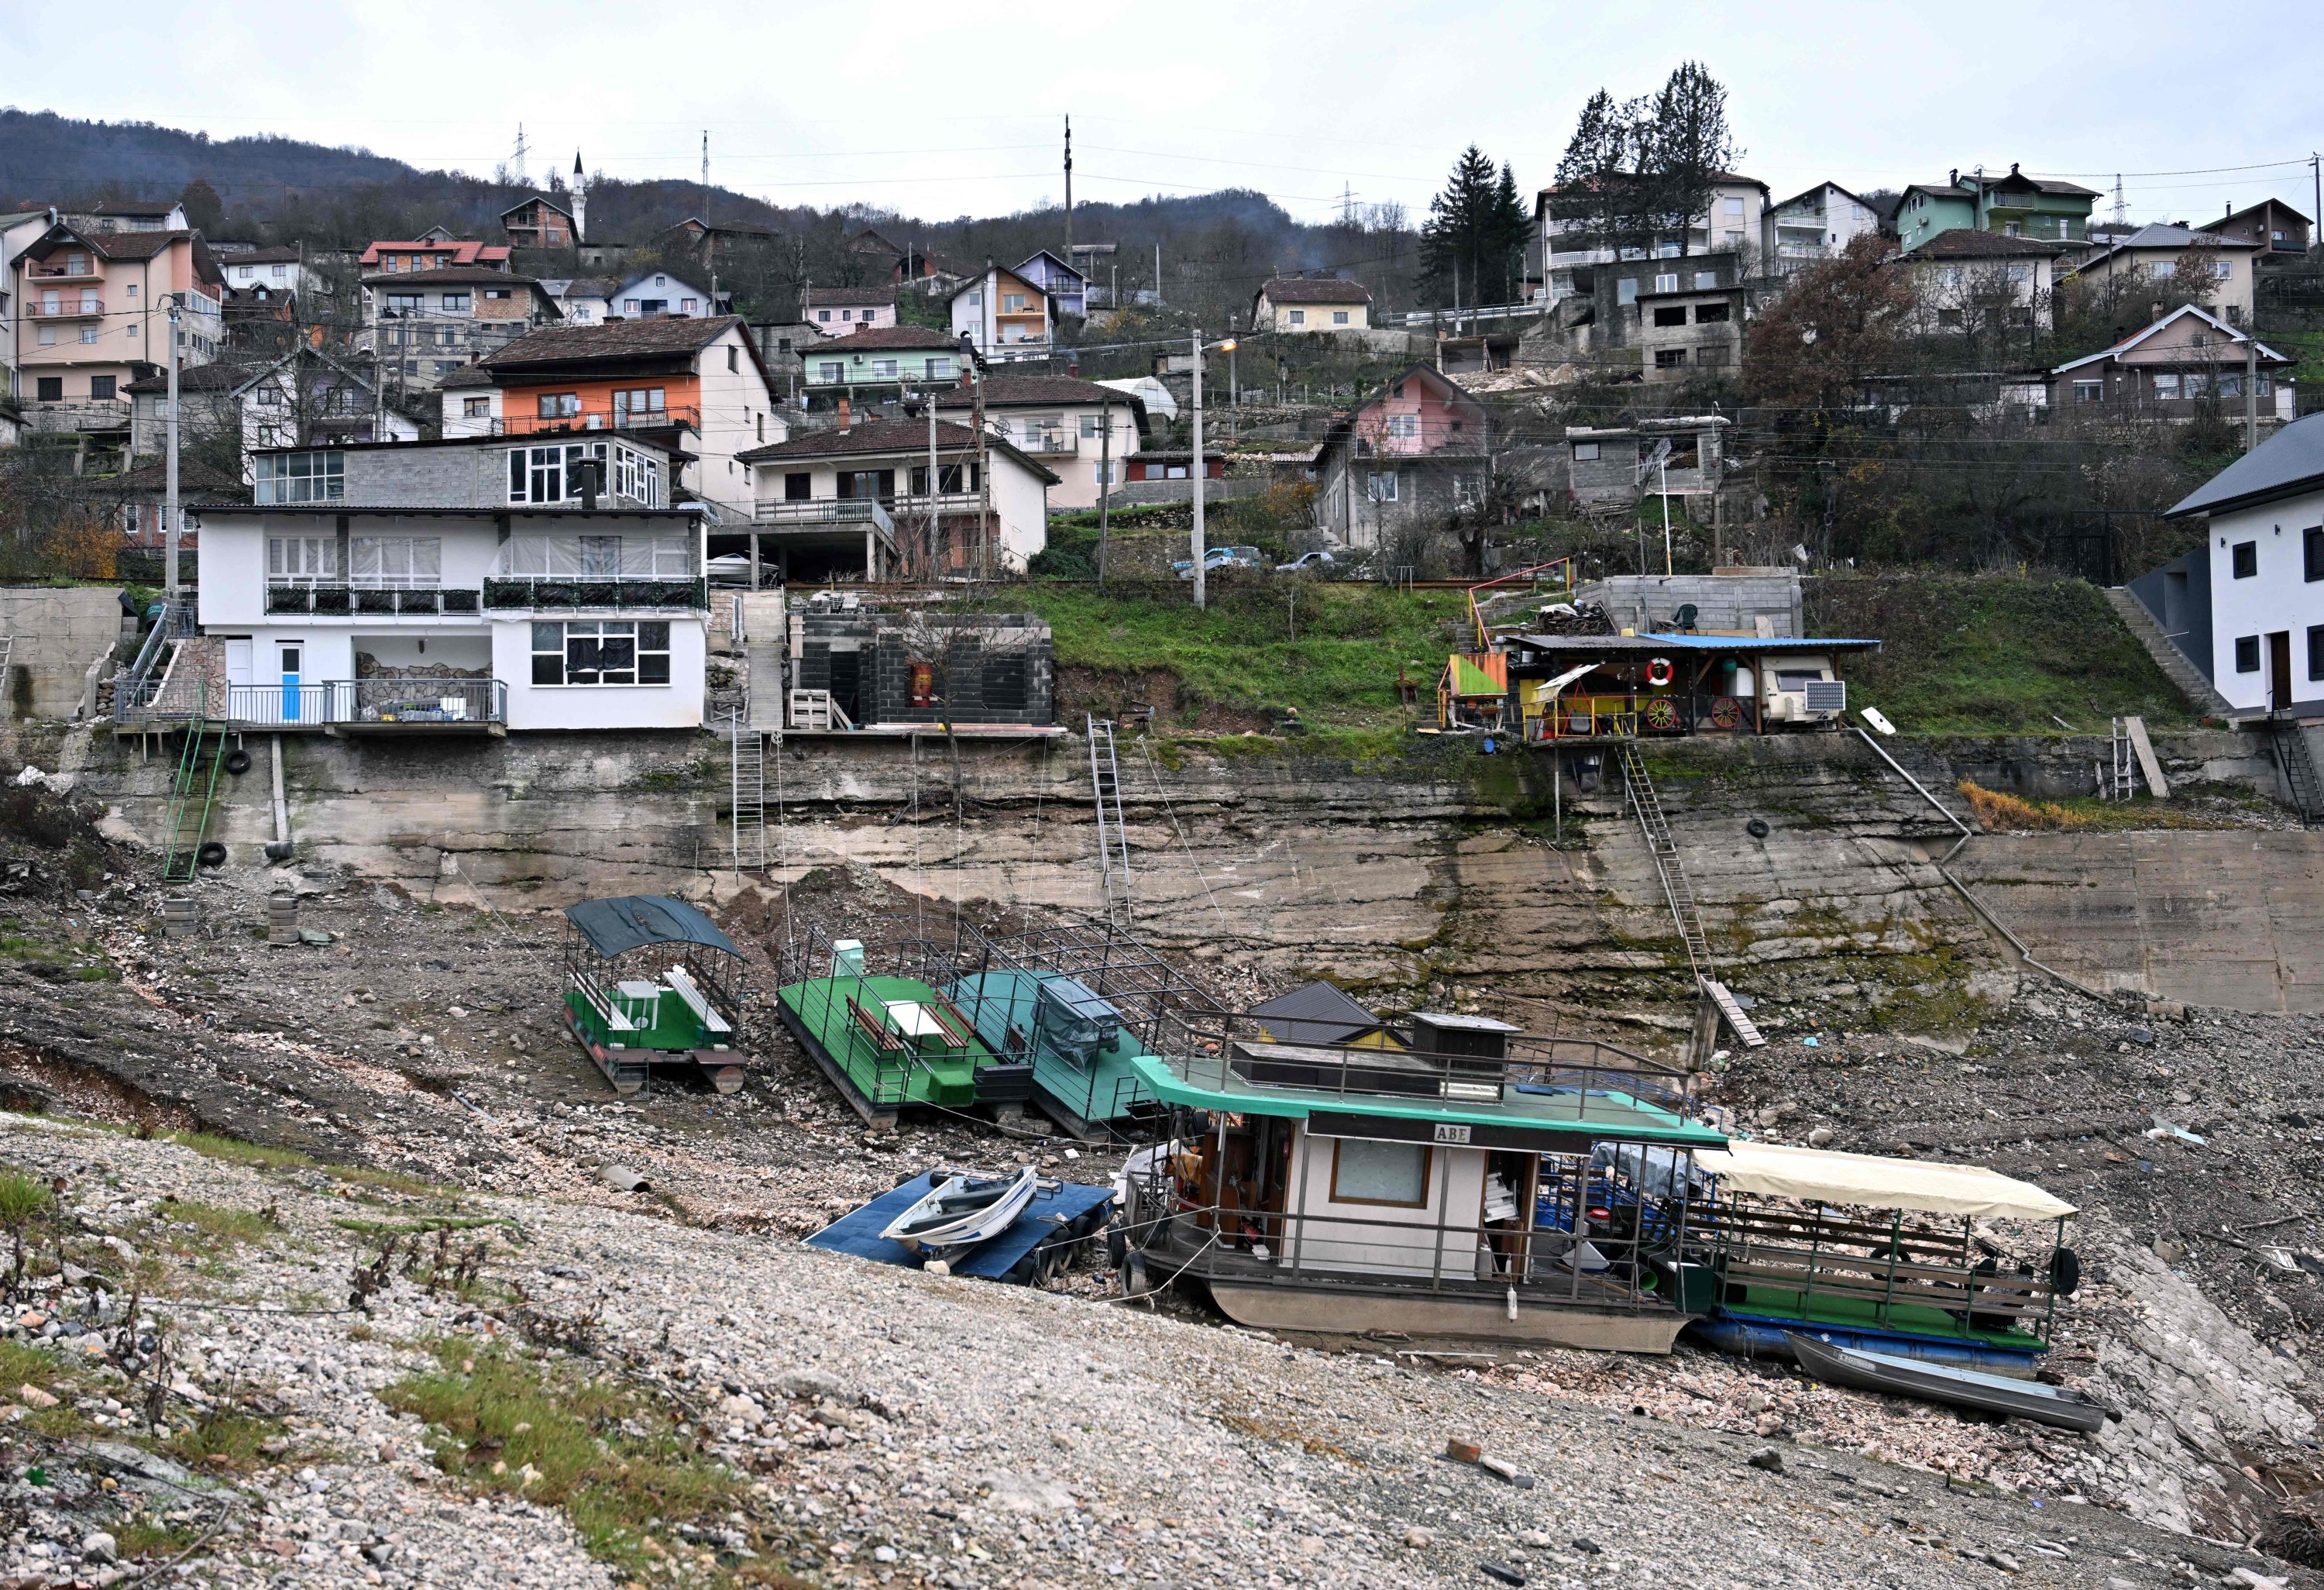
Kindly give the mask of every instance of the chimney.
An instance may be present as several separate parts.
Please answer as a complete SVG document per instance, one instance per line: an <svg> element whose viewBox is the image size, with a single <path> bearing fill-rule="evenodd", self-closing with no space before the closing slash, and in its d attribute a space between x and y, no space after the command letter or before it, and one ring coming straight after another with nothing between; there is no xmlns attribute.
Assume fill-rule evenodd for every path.
<svg viewBox="0 0 2324 1590"><path fill-rule="evenodd" d="M2013 178L2019 174L2019 163L2013 161L2010 170L2010 173Z"/></svg>
<svg viewBox="0 0 2324 1590"><path fill-rule="evenodd" d="M844 435L849 432L852 422L850 399L844 394L837 399L837 431Z"/></svg>
<svg viewBox="0 0 2324 1590"><path fill-rule="evenodd" d="M1079 379L1082 374L1081 365L1077 358L1069 363L1068 369L1069 377Z"/></svg>
<svg viewBox="0 0 2324 1590"><path fill-rule="evenodd" d="M1959 187L1960 171L1958 168L1953 168L1949 172L1948 186Z"/></svg>

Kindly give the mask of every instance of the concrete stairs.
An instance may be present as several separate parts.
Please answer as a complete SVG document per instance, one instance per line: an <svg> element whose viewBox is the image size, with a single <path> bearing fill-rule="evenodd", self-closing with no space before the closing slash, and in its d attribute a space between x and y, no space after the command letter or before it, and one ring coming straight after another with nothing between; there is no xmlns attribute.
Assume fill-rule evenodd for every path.
<svg viewBox="0 0 2324 1590"><path fill-rule="evenodd" d="M2116 587L2104 591L2108 602L2159 666L2200 715L2225 719L2230 717L2235 710L2182 652L2170 640L2152 614L2126 587Z"/></svg>
<svg viewBox="0 0 2324 1590"><path fill-rule="evenodd" d="M783 729L788 642L788 622L783 594L779 590L745 593L739 597L743 615L744 641L742 648L749 670L748 710L743 727L763 735L779 735Z"/></svg>

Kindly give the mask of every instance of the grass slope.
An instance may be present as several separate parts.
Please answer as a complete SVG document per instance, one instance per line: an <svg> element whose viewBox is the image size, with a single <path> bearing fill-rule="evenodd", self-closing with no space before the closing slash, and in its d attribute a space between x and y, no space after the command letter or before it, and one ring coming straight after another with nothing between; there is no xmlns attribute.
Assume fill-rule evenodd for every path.
<svg viewBox="0 0 2324 1590"><path fill-rule="evenodd" d="M2079 579L1920 573L1817 578L1806 582L1805 606L1810 633L1881 638L1881 652L1847 661L1853 705L1877 707L1907 733L2061 732L2052 714L2083 733L2104 732L2115 715L2141 714L2152 727L2184 726L2196 721L2188 703L2116 615L2098 588Z"/></svg>

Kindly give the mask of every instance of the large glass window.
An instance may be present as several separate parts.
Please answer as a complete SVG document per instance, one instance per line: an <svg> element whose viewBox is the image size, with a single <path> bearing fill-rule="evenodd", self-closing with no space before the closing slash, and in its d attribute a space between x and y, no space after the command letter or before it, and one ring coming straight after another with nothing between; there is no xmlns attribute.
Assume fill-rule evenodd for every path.
<svg viewBox="0 0 2324 1590"><path fill-rule="evenodd" d="M268 541L268 579L270 584L290 585L335 582L337 578L337 549L336 536L271 537Z"/></svg>
<svg viewBox="0 0 2324 1590"><path fill-rule="evenodd" d="M1427 1179L1432 1151L1419 1144L1340 1139L1333 1145L1331 1197L1334 1203L1362 1203L1419 1208L1427 1206Z"/></svg>
<svg viewBox="0 0 2324 1590"><path fill-rule="evenodd" d="M595 686L668 685L670 681L670 624L666 621L606 621L533 624L531 682L537 686Z"/></svg>
<svg viewBox="0 0 2324 1590"><path fill-rule="evenodd" d="M581 464L588 460L598 464L600 485L610 488L615 482L605 475L611 455L608 444L601 441L513 448L509 454L509 501L512 503L558 504L583 500ZM659 467L650 459L645 460L658 477ZM632 465L633 479L639 466Z"/></svg>
<svg viewBox="0 0 2324 1590"><path fill-rule="evenodd" d="M431 589L439 586L441 575L441 538L402 536L355 536L349 545L350 583L360 587L377 589Z"/></svg>
<svg viewBox="0 0 2324 1590"><path fill-rule="evenodd" d="M337 450L260 454L255 460L254 502L259 504L287 504L338 500L345 497L345 454Z"/></svg>

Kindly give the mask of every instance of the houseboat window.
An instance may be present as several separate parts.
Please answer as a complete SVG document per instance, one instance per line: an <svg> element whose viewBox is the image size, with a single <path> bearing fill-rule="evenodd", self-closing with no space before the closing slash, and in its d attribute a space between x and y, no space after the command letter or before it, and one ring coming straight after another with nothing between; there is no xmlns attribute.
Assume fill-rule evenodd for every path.
<svg viewBox="0 0 2324 1590"><path fill-rule="evenodd" d="M1427 1179L1434 1151L1423 1145L1342 1139L1334 1141L1330 1197L1334 1203L1359 1203L1420 1208L1427 1205Z"/></svg>
<svg viewBox="0 0 2324 1590"><path fill-rule="evenodd" d="M268 540L268 577L270 585L307 584L337 579L337 537L274 537Z"/></svg>
<svg viewBox="0 0 2324 1590"><path fill-rule="evenodd" d="M258 504L288 504L343 499L345 493L345 454L333 450L261 454L256 462L254 500Z"/></svg>
<svg viewBox="0 0 2324 1590"><path fill-rule="evenodd" d="M2231 550L2231 561L2232 578L2239 579L2256 577L2256 543L2253 541L2235 544Z"/></svg>
<svg viewBox="0 0 2324 1590"><path fill-rule="evenodd" d="M2259 639L2256 634L2236 638L2235 642L2235 667L2237 673L2251 673L2259 671Z"/></svg>
<svg viewBox="0 0 2324 1590"><path fill-rule="evenodd" d="M360 536L350 538L350 583L357 587L374 589L431 589L439 586L441 571L441 540L436 537Z"/></svg>
<svg viewBox="0 0 2324 1590"><path fill-rule="evenodd" d="M532 626L532 684L537 685L666 685L670 682L670 624L666 621L604 621L566 623L535 623Z"/></svg>

